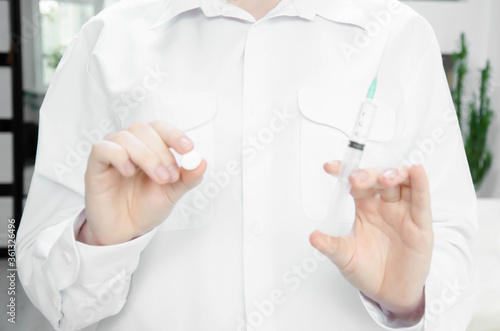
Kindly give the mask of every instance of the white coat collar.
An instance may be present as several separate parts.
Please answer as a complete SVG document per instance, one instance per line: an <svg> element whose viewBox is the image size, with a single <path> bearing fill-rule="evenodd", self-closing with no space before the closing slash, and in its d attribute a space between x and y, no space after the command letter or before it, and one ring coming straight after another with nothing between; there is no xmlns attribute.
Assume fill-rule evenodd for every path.
<svg viewBox="0 0 500 331"><path fill-rule="evenodd" d="M288 0L293 2L299 17L310 20L314 20L317 15L329 20L336 22L355 25L364 29L366 22L366 17L360 7L356 0ZM165 4L161 13L158 19L151 28L155 28L166 23L181 13L198 8L201 8L206 17L222 16L222 8L228 0L164 0Z"/></svg>

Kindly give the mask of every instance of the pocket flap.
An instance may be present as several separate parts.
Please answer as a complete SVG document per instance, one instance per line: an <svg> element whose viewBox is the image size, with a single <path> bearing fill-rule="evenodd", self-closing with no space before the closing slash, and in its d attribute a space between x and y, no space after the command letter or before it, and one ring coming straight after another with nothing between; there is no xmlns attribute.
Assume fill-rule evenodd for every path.
<svg viewBox="0 0 500 331"><path fill-rule="evenodd" d="M216 113L216 94L205 92L177 92L158 95L152 95L149 99L157 104L157 108L155 110L157 118L165 121L183 131L189 130L201 125L214 117Z"/></svg>
<svg viewBox="0 0 500 331"><path fill-rule="evenodd" d="M215 116L217 107L216 102L216 94L207 92L168 92L164 93L156 93L147 95L144 99L136 101L137 105L136 107L120 114L120 118L122 127L138 122L149 122L157 120L162 120L170 124L183 131L186 131L200 126L209 121Z"/></svg>
<svg viewBox="0 0 500 331"><path fill-rule="evenodd" d="M299 110L304 117L314 122L329 126L344 133L348 138L351 134L361 106L364 100L364 96L352 90L340 91L333 91L333 88L324 87L298 90L298 98ZM395 135L395 111L393 108L381 101L375 100L378 105L378 108L373 125L370 132L369 140L383 142L388 141Z"/></svg>

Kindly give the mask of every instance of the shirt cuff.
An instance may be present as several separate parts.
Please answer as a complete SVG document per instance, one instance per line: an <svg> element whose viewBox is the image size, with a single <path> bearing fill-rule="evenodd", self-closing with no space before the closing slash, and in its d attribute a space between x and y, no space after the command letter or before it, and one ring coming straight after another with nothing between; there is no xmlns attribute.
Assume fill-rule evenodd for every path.
<svg viewBox="0 0 500 331"><path fill-rule="evenodd" d="M136 269L140 260L140 255L152 239L158 230L158 226L154 228L146 234L123 243L111 245L101 246L89 245L75 240L76 235L86 220L85 212L83 209L74 222L73 233L73 239L75 242L77 253L80 259L80 268L78 276L78 282L87 284L98 283L114 278L118 277L131 275Z"/></svg>
<svg viewBox="0 0 500 331"><path fill-rule="evenodd" d="M387 330L396 330L415 331L419 331L423 330L424 322L424 316L417 322L419 323L410 322L394 318L390 316L390 312L383 308L377 303L364 295L360 290L359 293L362 302L367 311L377 324Z"/></svg>
<svg viewBox="0 0 500 331"><path fill-rule="evenodd" d="M70 218L52 228L45 230L43 242L51 246L46 262L43 267L49 279L57 290L63 290L77 281L81 284L90 284L103 282L116 277L129 276L136 270L140 259L140 255L158 230L158 226L143 235L124 243L106 246L93 246L76 241L76 235L87 218L83 206L78 215Z"/></svg>

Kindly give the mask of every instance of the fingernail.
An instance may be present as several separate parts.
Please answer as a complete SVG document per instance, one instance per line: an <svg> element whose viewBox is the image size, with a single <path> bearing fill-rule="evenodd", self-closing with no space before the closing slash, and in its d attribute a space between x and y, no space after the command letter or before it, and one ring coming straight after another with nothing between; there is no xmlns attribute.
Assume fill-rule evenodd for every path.
<svg viewBox="0 0 500 331"><path fill-rule="evenodd" d="M385 172L384 172L382 176L385 177L390 180L394 180L397 176L398 175L396 170L395 169L391 169L389 170Z"/></svg>
<svg viewBox="0 0 500 331"><path fill-rule="evenodd" d="M126 173L130 174L133 174L135 171L135 167L133 163L129 160L128 159L125 163L124 167L126 172Z"/></svg>
<svg viewBox="0 0 500 331"><path fill-rule="evenodd" d="M179 177L179 171L177 167L173 165L171 165L170 167L169 165L168 171L170 175L170 181L173 182L177 181Z"/></svg>
<svg viewBox="0 0 500 331"><path fill-rule="evenodd" d="M193 146L192 142L188 139L184 137L180 138L178 143L181 148L185 150L190 150Z"/></svg>
<svg viewBox="0 0 500 331"><path fill-rule="evenodd" d="M367 179L368 177L368 173L366 171L362 170L358 170L351 174L352 177L359 181L363 181Z"/></svg>
<svg viewBox="0 0 500 331"><path fill-rule="evenodd" d="M170 176L168 170L162 165L158 165L155 170L155 172L158 177L161 181L166 181L169 177Z"/></svg>

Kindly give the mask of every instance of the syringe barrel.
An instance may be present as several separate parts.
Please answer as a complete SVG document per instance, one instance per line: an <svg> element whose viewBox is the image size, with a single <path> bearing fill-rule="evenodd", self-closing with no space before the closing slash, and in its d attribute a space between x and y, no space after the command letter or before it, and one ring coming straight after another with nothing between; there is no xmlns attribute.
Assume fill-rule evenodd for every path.
<svg viewBox="0 0 500 331"><path fill-rule="evenodd" d="M345 152L344 157L340 166L338 177L340 180L344 180L348 181L348 178L352 172L356 171L359 167L363 153L362 150L350 147L347 147Z"/></svg>
<svg viewBox="0 0 500 331"><path fill-rule="evenodd" d="M360 110L351 135L349 140L358 144L364 146L368 140L371 128L375 119L376 114L377 110L377 106L375 102L370 99L366 99L363 103Z"/></svg>
<svg viewBox="0 0 500 331"><path fill-rule="evenodd" d="M377 106L371 99L366 99L361 108L350 139L349 144L346 150L337 176L338 180L337 184L334 189L333 200L329 206L326 222L321 229L326 234L334 236L343 235L347 234L346 230L350 229L353 219L346 219L345 209L346 201L350 191L351 187L348 179L351 174L359 168L363 154L364 147L369 137L370 130L374 122Z"/></svg>

